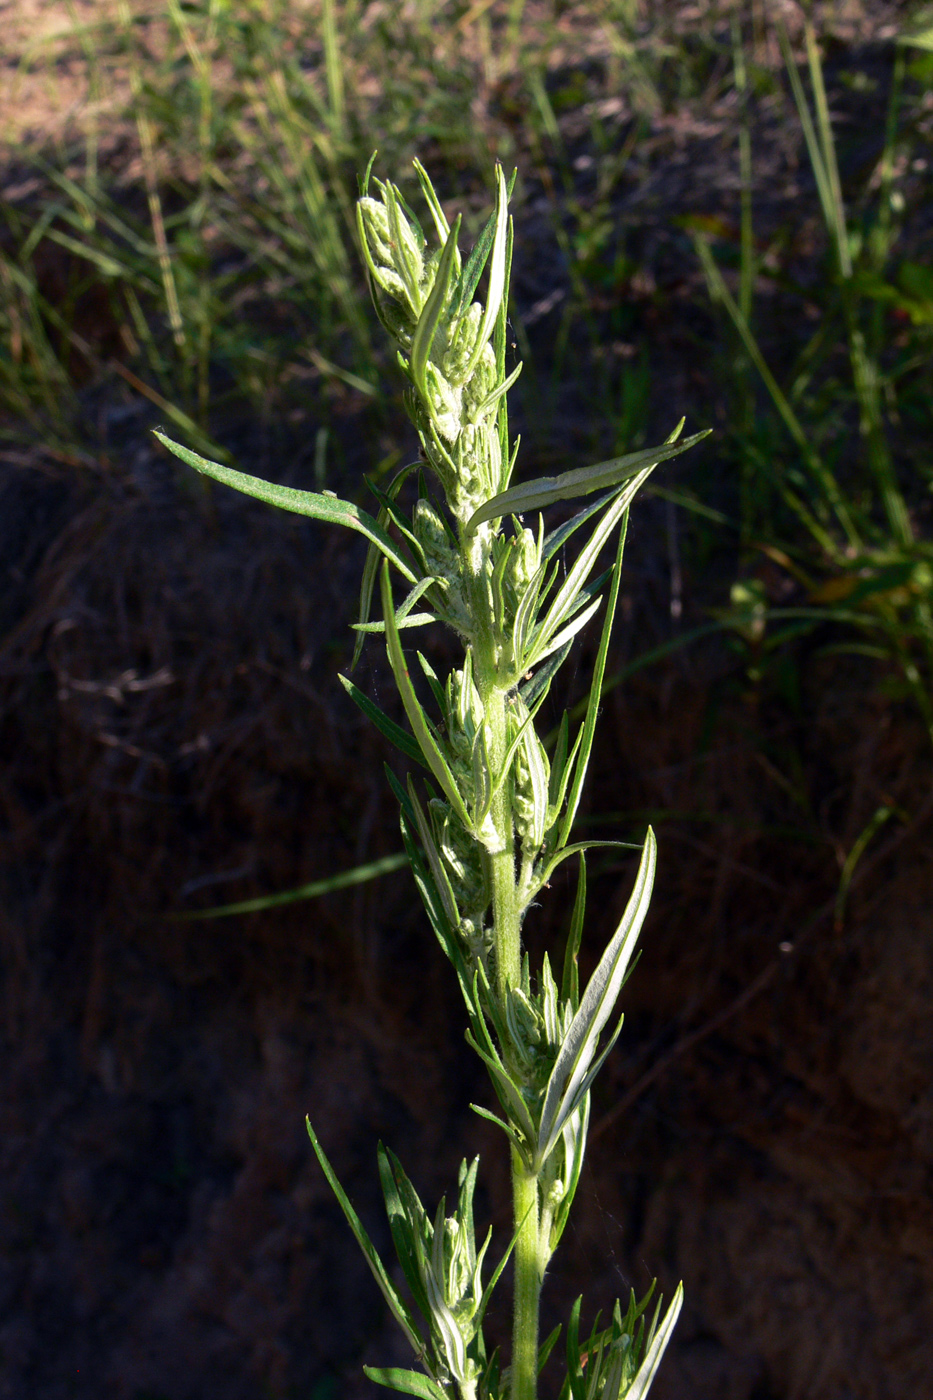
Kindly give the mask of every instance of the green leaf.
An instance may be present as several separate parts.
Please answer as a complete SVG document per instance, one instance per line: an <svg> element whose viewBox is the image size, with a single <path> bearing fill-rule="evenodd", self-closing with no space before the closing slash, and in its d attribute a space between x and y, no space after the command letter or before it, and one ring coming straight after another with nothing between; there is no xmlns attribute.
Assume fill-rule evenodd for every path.
<svg viewBox="0 0 933 1400"><path fill-rule="evenodd" d="M566 1184L564 1193L556 1210L552 1227L550 1244L552 1251L556 1248L566 1227L582 1170L589 1127L590 1095L586 1092L579 1107L580 1121L575 1123L575 1115L571 1115L563 1129L565 1156L571 1163L570 1177Z"/></svg>
<svg viewBox="0 0 933 1400"><path fill-rule="evenodd" d="M510 1124L482 1106L472 1103L470 1107L477 1115L501 1128L506 1134L518 1152L524 1156L526 1155L526 1145L521 1137Z"/></svg>
<svg viewBox="0 0 933 1400"><path fill-rule="evenodd" d="M616 494L616 489L605 493L579 511L560 527L544 537L541 554L542 560L549 560L585 522L610 502Z"/></svg>
<svg viewBox="0 0 933 1400"><path fill-rule="evenodd" d="M533 658L528 660L528 665L536 665L553 653L561 651L587 624L599 609L602 600L598 596L585 609L582 613L578 612L580 600L570 611L578 614L554 636L549 639L546 644L532 642Z"/></svg>
<svg viewBox="0 0 933 1400"><path fill-rule="evenodd" d="M447 920L443 905L433 880L422 859L415 843L411 827L403 812L400 819L403 838L413 876L429 920L442 949L455 970L467 1010L471 1017L476 1013L471 997L471 983L464 959L454 931Z"/></svg>
<svg viewBox="0 0 933 1400"><path fill-rule="evenodd" d="M654 1336L636 1375L625 1395L624 1400L643 1400L653 1380L680 1313L683 1301L683 1284L679 1283L664 1319Z"/></svg>
<svg viewBox="0 0 933 1400"><path fill-rule="evenodd" d="M649 827L633 892L618 928L590 979L562 1043L549 1078L541 1115L536 1162L540 1166L551 1153L566 1122L577 1105L595 1055L599 1035L613 1009L650 902L656 864L656 843L653 830Z"/></svg>
<svg viewBox="0 0 933 1400"><path fill-rule="evenodd" d="M537 1203L533 1200L521 1220L517 1225L510 1241L500 1261L483 1291L482 1297L475 1316L481 1321L484 1316L491 1295L511 1255L520 1235L521 1230ZM492 1115L480 1115L489 1117L498 1122ZM539 1371L541 1366L544 1362L539 1362Z"/></svg>
<svg viewBox="0 0 933 1400"><path fill-rule="evenodd" d="M377 1283L393 1315L419 1357L425 1354L425 1346L409 1309L397 1293L385 1269L360 1220L343 1190L310 1124L310 1120L306 1118L307 1130L314 1150L322 1169L361 1248Z"/></svg>
<svg viewBox="0 0 933 1400"><path fill-rule="evenodd" d="M574 1011L579 1008L579 976L578 957L581 944L586 900L586 867L585 852L581 851L578 884L565 953L561 993L562 1000L570 1003Z"/></svg>
<svg viewBox="0 0 933 1400"><path fill-rule="evenodd" d="M474 348L465 372L465 378L469 379L491 334L502 304L505 288L507 241L509 221L507 212L508 194L501 165L496 164L497 196L496 221L485 308Z"/></svg>
<svg viewBox="0 0 933 1400"><path fill-rule="evenodd" d="M430 1307L417 1257L423 1250L421 1234L402 1201L401 1184L406 1185L408 1200L413 1199L424 1216L423 1207L394 1153L388 1152L380 1141L377 1151L379 1172L390 1228L399 1262L417 1305L426 1320L431 1319Z"/></svg>
<svg viewBox="0 0 933 1400"><path fill-rule="evenodd" d="M523 367L523 362L519 362L505 380L500 384L477 406L471 411L471 421L477 424L489 410L495 404L504 396L517 380Z"/></svg>
<svg viewBox="0 0 933 1400"><path fill-rule="evenodd" d="M498 208L489 218L480 235L465 266L461 280L461 286L454 318L459 319L472 302L473 296L489 256L498 223ZM517 174L517 167L513 172L506 192L511 196Z"/></svg>
<svg viewBox="0 0 933 1400"><path fill-rule="evenodd" d="M535 629L529 644L528 665L533 664L536 654L544 651L573 610L577 599L596 563L600 550L615 526L628 509L632 499L651 471L649 467L624 488L607 510L593 531L551 604L546 617Z"/></svg>
<svg viewBox="0 0 933 1400"><path fill-rule="evenodd" d="M560 500L573 499L592 492L620 486L634 476L682 453L709 435L712 429L695 434L680 444L672 440L682 427L682 421L666 445L643 450L550 477L543 477L511 488L481 505L467 523L466 530L471 533L483 522L509 514L521 515L532 510L539 510Z"/></svg>
<svg viewBox="0 0 933 1400"><path fill-rule="evenodd" d="M558 1340L562 1329L562 1325L558 1324L541 1345L539 1349L538 1370L539 1377L554 1347Z"/></svg>
<svg viewBox="0 0 933 1400"><path fill-rule="evenodd" d="M576 761L578 752L583 738L584 726L580 726L572 748L568 756L566 752L567 737L569 733L569 719L565 711L558 733L558 747L551 770L552 782L549 792L549 819L552 825L557 821L562 809L567 789Z"/></svg>
<svg viewBox="0 0 933 1400"><path fill-rule="evenodd" d="M425 760L440 785L458 818L466 830L471 830L471 821L450 768L430 729L413 687L405 661L397 629L394 624L394 612L387 563L384 562L381 583L382 602L386 628L387 652L408 719Z"/></svg>
<svg viewBox="0 0 933 1400"><path fill-rule="evenodd" d="M519 689L520 696L529 709L533 708L537 701L546 697L553 679L568 656L572 647L572 640L550 655L545 664L539 667L530 681L524 683Z"/></svg>
<svg viewBox="0 0 933 1400"><path fill-rule="evenodd" d="M393 563L410 583L416 583L417 579L393 540L374 518L353 504L325 494L303 491L274 484L211 461L174 442L157 429L153 434L175 455L199 472L241 492L286 511L313 518L325 523L341 525L361 533L379 548L387 560Z"/></svg>
<svg viewBox="0 0 933 1400"><path fill-rule="evenodd" d="M628 516L626 512L620 532L613 574L598 652L591 681L581 746L574 768L574 775L566 810L561 824L558 845L563 846L568 840L576 814L592 748L602 692L603 679L621 579L623 554L627 532Z"/></svg>
<svg viewBox="0 0 933 1400"><path fill-rule="evenodd" d="M408 757L427 767L427 763L419 747L412 737L389 717L345 676L338 674L338 679L354 702L387 739Z"/></svg>
<svg viewBox="0 0 933 1400"><path fill-rule="evenodd" d="M395 270L404 282L411 309L417 316L420 305L420 277L422 269L420 265L416 268L412 269L410 257L406 255L406 241L403 235L398 207L397 191L390 181L383 188L384 203L386 208L391 238L396 250ZM413 221L413 232L421 228Z"/></svg>
<svg viewBox="0 0 933 1400"><path fill-rule="evenodd" d="M454 271L454 261L458 254L457 241L461 220L459 215L447 238L436 272L433 288L419 317L412 341L410 364L412 378L427 407L431 410L431 399L425 377L425 369L444 309Z"/></svg>
<svg viewBox="0 0 933 1400"><path fill-rule="evenodd" d="M421 579L410 592L395 613L395 624L399 630L409 627L423 626L440 621L440 616L433 613L412 613L413 605L440 581L431 575ZM355 630L365 633L382 634L385 630L385 622L352 623Z"/></svg>
<svg viewBox="0 0 933 1400"><path fill-rule="evenodd" d="M429 176L419 160L415 157L413 164L417 174L427 203L431 213L439 240L443 242L449 234L450 227L436 194Z"/></svg>
<svg viewBox="0 0 933 1400"><path fill-rule="evenodd" d="M438 1383L422 1373L396 1368L380 1368L364 1365L363 1370L368 1379L387 1388L418 1397L422 1400L450 1400L450 1394Z"/></svg>
<svg viewBox="0 0 933 1400"><path fill-rule="evenodd" d="M442 859L432 835L429 824L415 793L410 774L407 787L409 800L415 819L416 828L433 877L434 883L452 930L458 930L460 922L460 916L453 890Z"/></svg>
<svg viewBox="0 0 933 1400"><path fill-rule="evenodd" d="M368 547L361 581L359 623L364 625L368 622L373 590L377 574L380 552L380 547L371 541ZM390 507L402 485L410 474L420 464L412 463L402 468L394 477L387 490L377 518L377 523L380 528L385 530L390 518ZM365 638L361 633L356 639L350 668L351 672L356 668L361 654Z"/></svg>
<svg viewBox="0 0 933 1400"><path fill-rule="evenodd" d="M533 878L528 887L528 898L533 899L547 883L559 865L573 855L592 849L621 848L641 849L627 842L593 839L566 846L542 858L535 870Z"/></svg>
<svg viewBox="0 0 933 1400"><path fill-rule="evenodd" d="M490 1074L496 1094L510 1121L524 1137L526 1145L523 1149L527 1155L528 1146L534 1142L536 1136L534 1127L520 1089L512 1080L497 1054L488 1054L480 1045L471 1032L467 1030L466 1035L467 1042L483 1061Z"/></svg>

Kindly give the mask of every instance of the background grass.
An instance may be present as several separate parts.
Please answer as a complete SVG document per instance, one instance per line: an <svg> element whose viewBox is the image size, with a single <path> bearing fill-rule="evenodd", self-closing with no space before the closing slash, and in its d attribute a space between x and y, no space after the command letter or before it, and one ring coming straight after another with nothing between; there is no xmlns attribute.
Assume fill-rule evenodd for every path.
<svg viewBox="0 0 933 1400"><path fill-rule="evenodd" d="M342 712L333 672L342 664L360 562L349 544L203 490L152 444L152 425L247 470L363 498L362 473L387 473L411 447L394 368L368 305L352 215L358 175L378 146L376 171L400 179L416 154L473 233L486 217L492 160L518 166L512 336L526 367L512 397L525 471L557 470L642 445L685 414L715 438L656 482L634 523L596 776L584 821L638 832L650 816L670 854L631 1007L631 1039L603 1103L592 1158L601 1204L582 1221L553 1290L615 1288L639 1258L694 1288L666 1394L809 1395L903 1395L930 1378L929 1349L876 1327L860 1379L818 1350L821 1330L862 1337L867 1309L923 1338L921 1244L891 1227L892 1200L914 1221L929 1156L922 1045L930 919L923 846L931 811L931 165L933 55L923 17L879 4L775 13L769 6L512 3L21 3L10 16L0 203L0 523L8 582L1 604L6 1013L18 1124L63 1091L3 1167L15 1208L4 1256L29 1304L4 1343L18 1393L211 1394L351 1394L357 1361L380 1325L348 1263L329 1304L327 1208L291 1129L308 1106L327 1113L366 1200L372 1131L415 1140L444 1190L449 1145L467 1137L459 1105L483 1086L437 1083L453 1005L432 971L426 1008L398 985L426 985L403 876L269 916L188 926L159 917L270 895L390 856L397 847L375 739ZM810 1318L731 1297L768 1298L782 1269L796 1279L795 1231L849 1283L849 1314L799 1266ZM847 1187L813 1184L821 1152L845 1163ZM182 1329L192 1350L175 1371L154 1340ZM86 1322L54 1290L55 1271L86 1289ZM705 1217L728 1236L718 1273L696 1221ZM761 1215L747 1236L729 1208L746 1186ZM560 937L563 892L530 936ZM780 1239L788 1243L754 1264L762 1218ZM866 1136L891 1152L866 1166L852 1145ZM603 869L608 915L627 872ZM168 1295L187 1299L187 1324L165 1322ZM908 912L882 939L892 889ZM373 1066L405 1063L410 1090ZM607 1234L622 1241L590 1279ZM887 1301L870 1291L894 1271ZM249 1260L234 1280L237 1239Z"/></svg>

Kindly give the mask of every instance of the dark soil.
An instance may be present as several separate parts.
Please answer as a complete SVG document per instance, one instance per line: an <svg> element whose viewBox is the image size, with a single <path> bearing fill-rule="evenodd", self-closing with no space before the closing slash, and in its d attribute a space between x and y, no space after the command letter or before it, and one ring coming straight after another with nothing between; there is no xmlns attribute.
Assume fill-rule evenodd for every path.
<svg viewBox="0 0 933 1400"><path fill-rule="evenodd" d="M36 451L0 461L0 936L3 1096L0 1147L0 1400L353 1400L371 1392L360 1365L409 1362L304 1136L307 1113L379 1248L389 1250L374 1161L379 1138L395 1149L427 1202L453 1189L460 1157L482 1154L479 1218L509 1237L507 1161L500 1137L467 1108L491 1092L463 1046L461 1005L405 875L251 917L184 923L178 913L296 886L399 849L397 818L382 772L385 749L340 689L363 554L357 541L192 482L153 443L149 418L109 387L96 473L62 469ZM662 859L641 962L625 993L626 1029L595 1093L593 1141L574 1216L546 1289L544 1326L553 1327L583 1290L585 1320L656 1276L666 1295L683 1277L688 1301L653 1393L659 1400L911 1400L933 1392L933 817L928 740L911 711L888 698L864 664L797 651L792 694L754 683L738 653L721 641L685 650L614 689L604 706L586 811L601 834L634 835L656 821ZM631 288L632 334L651 343L651 432L666 431L671 401L701 422L710 416L712 328L670 213L734 200L721 132L655 132L623 213L642 240L643 293ZM671 512L655 498L634 513L613 670L671 636ZM530 313L564 277L541 200L531 194L519 226L516 289L543 365L555 322ZM347 492L396 431L349 395L313 406L336 433L334 488ZM309 480L314 442L275 425L233 421L226 438L242 462L295 483ZM593 441L583 392L572 384L554 400L547 443L534 433L535 403L516 399L529 473ZM627 900L633 864L595 866L586 956L591 964ZM724 597L733 560L702 561L685 547L684 630ZM840 863L882 802L897 809L859 864L844 914L834 918ZM529 931L530 942L561 942L572 895L570 877L555 884ZM359 683L392 703L378 647L370 646ZM774 220L786 214L780 132L772 133ZM698 470L727 495L711 456Z"/></svg>

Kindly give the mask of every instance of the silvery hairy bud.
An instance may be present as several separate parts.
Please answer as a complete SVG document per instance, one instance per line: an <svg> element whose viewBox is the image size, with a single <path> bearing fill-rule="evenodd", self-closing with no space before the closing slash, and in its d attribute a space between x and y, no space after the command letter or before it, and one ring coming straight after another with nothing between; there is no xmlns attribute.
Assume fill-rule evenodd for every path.
<svg viewBox="0 0 933 1400"><path fill-rule="evenodd" d="M498 375L495 356L492 346L487 342L480 354L472 373L463 386L463 412L466 419L472 422L477 422L477 411L489 396L498 386Z"/></svg>
<svg viewBox="0 0 933 1400"><path fill-rule="evenodd" d="M423 255L424 241L419 230L413 229L398 201L385 185L379 185L383 195L382 202L365 196L358 203L360 233L369 256L371 270L378 284L407 311L412 331L420 313L424 299L422 286L425 272Z"/></svg>
<svg viewBox="0 0 933 1400"><path fill-rule="evenodd" d="M488 906L489 898L480 847L451 812L449 806L439 799L432 799L428 805L437 846L443 860L450 886L462 918L474 921L479 920Z"/></svg>
<svg viewBox="0 0 933 1400"><path fill-rule="evenodd" d="M524 528L513 540L507 568L506 579L518 600L537 570L539 564L537 544L534 535L528 528Z"/></svg>
<svg viewBox="0 0 933 1400"><path fill-rule="evenodd" d="M451 538L440 515L430 502L422 496L416 503L413 514L413 531L423 551L428 570L437 576L449 580L459 575L457 552L451 542Z"/></svg>
<svg viewBox="0 0 933 1400"><path fill-rule="evenodd" d="M525 725L513 762L513 782L515 826L524 844L538 850L543 842L547 827L550 766L546 753L529 718L527 708L519 697L514 697L509 719L510 739L514 740Z"/></svg>
<svg viewBox="0 0 933 1400"><path fill-rule="evenodd" d="M441 361L441 365L444 375L452 385L461 385L466 377L470 359L473 353L482 322L483 308L480 303L474 301L458 322L451 325L448 345Z"/></svg>

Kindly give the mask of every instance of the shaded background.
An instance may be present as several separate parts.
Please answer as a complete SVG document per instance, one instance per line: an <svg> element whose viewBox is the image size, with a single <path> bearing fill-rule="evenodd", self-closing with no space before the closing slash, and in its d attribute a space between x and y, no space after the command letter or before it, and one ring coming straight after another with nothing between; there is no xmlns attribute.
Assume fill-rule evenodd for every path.
<svg viewBox="0 0 933 1400"><path fill-rule="evenodd" d="M357 540L204 486L158 448L152 426L261 475L363 499L362 473L385 475L413 452L396 374L367 301L351 236L355 176L378 144L377 172L400 181L416 153L474 234L486 215L492 158L518 165L512 327L525 370L512 396L522 472L541 474L658 440L681 415L716 436L667 470L633 513L610 675L581 823L594 833L639 840L649 819L659 829L660 874L620 1042L594 1091L594 1132L574 1216L544 1291L547 1330L584 1291L584 1319L655 1277L667 1295L682 1276L688 1300L654 1393L661 1400L892 1400L924 1394L933 1381L931 742L924 623L930 468L929 147L933 85L927 50L897 47L904 7L850 4L814 8L851 226L870 238L887 178L899 235L877 281L862 280L885 387L885 432L917 542L907 571L891 540L845 571L816 548L779 492L802 458L724 311L712 304L694 238L705 235L736 297L743 279L742 198L753 215L755 336L851 500L875 519L818 196L776 36L783 19L803 65L801 14L792 6L264 4L132 6L15 2L4 5L0 491L0 937L4 1086L0 1151L0 1397L188 1400L369 1395L360 1366L409 1360L312 1156L302 1124L306 1112L379 1247L387 1247L374 1162L379 1137L398 1153L426 1202L452 1190L461 1156L482 1153L479 1212L507 1240L510 1191L503 1143L467 1106L490 1093L462 1043L462 1011L405 873L247 916L180 922L178 914L291 889L393 853L401 846L380 743L336 683L347 666L363 551ZM634 866L608 860L593 869L587 971L625 905ZM573 887L567 876L528 923L532 947L562 945ZM388 667L370 643L357 682L390 705ZM595 641L586 633L564 704L583 695ZM876 634L851 621L862 588L865 626L882 617L886 650L851 652ZM903 86L894 139L884 141L893 83Z"/></svg>

